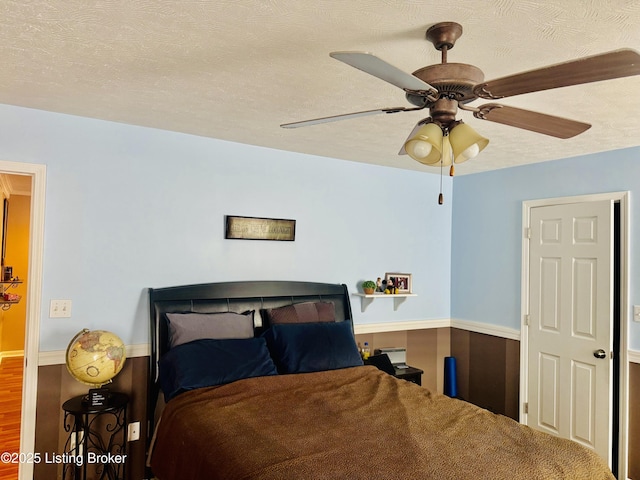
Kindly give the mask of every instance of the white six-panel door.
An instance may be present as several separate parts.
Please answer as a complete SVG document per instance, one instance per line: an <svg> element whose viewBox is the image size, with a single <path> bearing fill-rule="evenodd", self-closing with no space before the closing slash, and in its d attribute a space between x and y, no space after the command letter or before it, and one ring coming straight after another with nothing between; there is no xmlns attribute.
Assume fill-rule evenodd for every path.
<svg viewBox="0 0 640 480"><path fill-rule="evenodd" d="M595 450L611 464L612 389L612 332L613 204L611 200L536 207L531 209L529 256L529 272L528 383L528 409L527 424L531 427L574 440Z"/></svg>

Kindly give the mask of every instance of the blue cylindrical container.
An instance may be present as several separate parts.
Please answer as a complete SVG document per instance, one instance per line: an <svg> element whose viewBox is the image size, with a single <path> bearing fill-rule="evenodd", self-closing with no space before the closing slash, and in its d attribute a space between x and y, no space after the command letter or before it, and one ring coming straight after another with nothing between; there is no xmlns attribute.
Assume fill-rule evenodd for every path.
<svg viewBox="0 0 640 480"><path fill-rule="evenodd" d="M445 357L444 362L444 394L448 396L453 398L457 397L457 380L456 361L456 357Z"/></svg>

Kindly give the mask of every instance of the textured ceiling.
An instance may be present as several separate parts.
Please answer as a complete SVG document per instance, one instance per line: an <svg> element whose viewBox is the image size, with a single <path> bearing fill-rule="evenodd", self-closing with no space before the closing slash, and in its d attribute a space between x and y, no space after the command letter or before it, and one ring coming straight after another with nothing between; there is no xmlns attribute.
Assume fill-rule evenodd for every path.
<svg viewBox="0 0 640 480"><path fill-rule="evenodd" d="M464 33L448 56L449 62L471 63L482 69L488 79L624 47L640 50L640 3L636 0L564 0L560 1L472 0L446 2L407 0L321 0L311 1L289 0L173 0L3 0L0 4L0 103L140 125L291 151L423 171L434 171L396 153L416 123L429 114L424 111L366 117L290 130L279 128L281 123L384 107L410 106L399 89L328 57L331 50L369 51L408 73L440 61L440 54L424 38L425 28L439 21L455 21L463 25ZM500 103L592 123L592 129L572 139L563 140L476 119L466 111L458 115L492 142L477 158L457 167L457 175L640 145L640 76L621 79L512 97Z"/></svg>

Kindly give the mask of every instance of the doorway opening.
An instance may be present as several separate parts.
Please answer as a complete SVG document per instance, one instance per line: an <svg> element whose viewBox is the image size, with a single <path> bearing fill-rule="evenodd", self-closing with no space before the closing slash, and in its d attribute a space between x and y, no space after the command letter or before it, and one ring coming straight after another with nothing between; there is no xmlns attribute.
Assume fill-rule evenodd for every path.
<svg viewBox="0 0 640 480"><path fill-rule="evenodd" d="M2 173L0 177L0 192L3 208L0 212L2 229L0 233L0 388L2 399L2 408L0 414L0 438L6 451L20 452L20 430L22 406L22 390L24 374L24 354L26 323L26 311L28 278L30 210L31 198L31 176L11 175ZM0 463L0 478L16 478L18 474L18 463Z"/></svg>
<svg viewBox="0 0 640 480"><path fill-rule="evenodd" d="M34 452L38 370L39 338L43 260L46 165L0 161L0 174L25 177L31 187L31 200L29 211L28 270L24 275L28 281L26 287L26 300L24 304L26 308L26 317L24 329L24 342L23 371L21 403L19 452ZM18 479L25 480L33 478L33 464L25 463L18 463Z"/></svg>
<svg viewBox="0 0 640 480"><path fill-rule="evenodd" d="M614 202L614 227L613 235L614 239L613 252L614 261L613 296L614 300L613 307L613 346L612 387L612 404L613 408L612 415L612 458L616 459L620 458L620 443L621 433L620 425L621 419L620 410L622 402L621 393L621 376L623 373L621 368L622 348L622 329L623 317L622 310L623 294L621 288L623 272L622 265L622 226L621 207L620 202ZM612 461L612 472L618 479L618 462ZM624 436L626 439L626 432Z"/></svg>

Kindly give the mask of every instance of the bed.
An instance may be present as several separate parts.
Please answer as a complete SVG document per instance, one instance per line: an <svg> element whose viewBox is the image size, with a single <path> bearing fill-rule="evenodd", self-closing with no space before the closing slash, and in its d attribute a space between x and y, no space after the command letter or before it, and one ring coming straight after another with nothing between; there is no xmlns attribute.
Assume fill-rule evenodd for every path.
<svg viewBox="0 0 640 480"><path fill-rule="evenodd" d="M191 479L373 479L614 479L608 467L594 452L574 442L535 431L508 418L396 378L361 361L354 338L349 294L346 285L303 282L260 281L203 284L149 290L152 338L148 414L150 444L148 462L158 480Z"/></svg>

